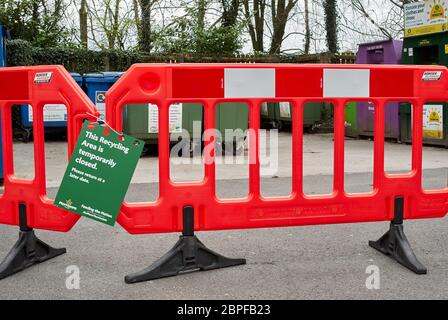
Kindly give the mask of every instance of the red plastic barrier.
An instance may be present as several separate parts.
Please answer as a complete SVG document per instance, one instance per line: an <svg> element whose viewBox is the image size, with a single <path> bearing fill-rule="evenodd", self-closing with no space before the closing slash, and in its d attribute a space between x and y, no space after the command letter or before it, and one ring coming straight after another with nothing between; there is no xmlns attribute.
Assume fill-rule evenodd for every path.
<svg viewBox="0 0 448 320"><path fill-rule="evenodd" d="M435 191L423 191L422 186L422 121L423 104L428 101L448 101L448 77L446 68L437 66L301 65L270 65L180 64L140 64L132 67L107 93L107 119L117 130L121 130L121 110L126 104L141 103L152 103L159 106L159 199L153 203L124 203L118 221L129 233L144 233L177 232L183 230L182 211L185 206L192 206L195 212L194 221L195 230L237 229L377 221L388 221L394 219L394 201L396 197L404 197L404 219L444 217L448 211L448 188ZM202 103L204 107L204 128L215 128L215 107L218 103L228 101L246 102L249 106L249 127L259 132L260 103L265 102L290 102L293 107L293 190L289 197L263 198L260 193L259 158L249 166L249 196L244 199L220 200L215 193L215 163L205 164L205 177L201 182L187 183L175 183L170 180L168 110L171 103L188 102ZM335 108L334 192L328 196L305 196L303 192L303 139L302 128L304 103L313 101L332 102ZM345 104L352 101L370 101L375 104L374 187L371 193L350 195L344 191L344 112ZM384 108L388 101L404 101L413 103L413 127L412 170L409 174L389 175L384 172ZM250 140L250 148L258 156L259 138Z"/></svg>
<svg viewBox="0 0 448 320"><path fill-rule="evenodd" d="M43 229L67 232L76 222L80 216L58 208L52 205L53 201L46 196L46 182L44 140L43 109L46 104L63 104L67 107L68 119L67 123L68 151L70 156L81 128L83 119L95 119L91 116L99 116L92 103L62 66L40 66L37 67L0 68L0 105L2 125L4 172L4 192L0 197L0 224L19 225L19 203L25 204L27 209L27 225L31 228ZM34 160L35 178L31 180L18 179L14 176L11 111L13 105L28 104L33 107Z"/></svg>

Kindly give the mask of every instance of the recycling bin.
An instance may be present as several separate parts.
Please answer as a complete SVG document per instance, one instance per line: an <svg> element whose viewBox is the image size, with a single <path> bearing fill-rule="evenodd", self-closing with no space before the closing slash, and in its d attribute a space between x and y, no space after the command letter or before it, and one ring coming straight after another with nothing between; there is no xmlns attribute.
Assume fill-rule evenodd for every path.
<svg viewBox="0 0 448 320"><path fill-rule="evenodd" d="M6 28L2 25L0 25L0 67L5 67L6 65L6 40L7 32Z"/></svg>
<svg viewBox="0 0 448 320"><path fill-rule="evenodd" d="M243 150L246 137L246 134L238 134L237 130L241 133L246 133L248 128L249 106L244 103L224 102L217 105L215 113L215 127L221 134L221 141L216 141L222 145L222 151L226 151L226 147L231 147L234 154ZM227 135L231 132L225 130L232 130L233 132L232 137Z"/></svg>
<svg viewBox="0 0 448 320"><path fill-rule="evenodd" d="M357 103L355 102L350 102L346 104L345 109L345 135L349 137L358 137L357 116Z"/></svg>
<svg viewBox="0 0 448 320"><path fill-rule="evenodd" d="M289 102L276 102L274 103L270 103L262 104L261 109L261 117L262 123L271 128L277 129L281 130L285 128L292 128L292 109ZM316 102L306 103L306 108L304 108L303 126L305 130L312 131L322 120L322 112L324 107L324 103Z"/></svg>
<svg viewBox="0 0 448 320"><path fill-rule="evenodd" d="M95 104L97 109L100 114L100 119L104 121L106 117L105 102L105 94L108 89L119 79L124 72L102 72L98 73L91 73L83 75L84 82L84 86L86 93L91 100Z"/></svg>
<svg viewBox="0 0 448 320"><path fill-rule="evenodd" d="M429 145L436 145L448 148L448 104L443 102L437 103L437 102L425 104L423 108L423 143ZM412 143L412 106L408 103L400 103L400 138L403 143Z"/></svg>
<svg viewBox="0 0 448 320"><path fill-rule="evenodd" d="M387 40L385 41L381 41L359 45L359 49L357 55L356 63L361 64L400 64L402 53L403 42L400 40ZM370 102L359 102L355 111L351 111L356 113L357 124L353 123L355 118L352 116L345 121L352 126L349 126L357 129L359 137L360 136L370 137L374 135L374 126L375 108ZM398 141L400 139L399 118L399 102L394 102L392 103L388 103L385 109L385 138L393 139Z"/></svg>
<svg viewBox="0 0 448 320"><path fill-rule="evenodd" d="M148 145L155 145L158 141L158 106L150 104L130 104L123 107L122 114L122 118L123 132L136 138L143 140ZM202 137L203 127L203 109L201 104L193 103L178 103L170 106L169 113L169 129L172 136L180 137L183 131L186 130L190 137L190 152L193 152L194 148L200 146ZM194 129L198 133L194 135Z"/></svg>
<svg viewBox="0 0 448 320"><path fill-rule="evenodd" d="M267 103L265 102L261 104L260 111L260 125L261 127L266 129L271 128L276 129L278 126L278 117L276 112L277 107L277 103Z"/></svg>
<svg viewBox="0 0 448 320"><path fill-rule="evenodd" d="M143 140L148 145L155 145L158 141L158 110L157 106L149 104L130 104L124 106L122 110L122 126L123 132L136 138ZM105 93L121 76L124 72L103 72L101 73L92 73L84 75L84 84L86 92L89 97L95 104L100 114L101 121L106 118L105 107ZM202 125L203 113L201 104L187 103L189 104L175 104L170 107L170 132L173 134L181 134L185 128L192 138L193 133L193 122L197 121L200 128L200 134L202 134ZM198 136L199 142L191 140L192 144L198 144L203 136Z"/></svg>
<svg viewBox="0 0 448 320"><path fill-rule="evenodd" d="M281 103L275 103L276 113L278 121L278 123L276 127L280 130L286 127L290 128L292 124L292 110L289 103L279 102ZM304 127L305 125L305 116L304 118Z"/></svg>
<svg viewBox="0 0 448 320"><path fill-rule="evenodd" d="M448 35L448 31L442 32L418 36L406 37L404 38L401 63L407 65L411 64L418 65L434 65L432 64L448 66L448 43L447 39Z"/></svg>
<svg viewBox="0 0 448 320"><path fill-rule="evenodd" d="M44 124L45 132L52 132L61 133L66 131L67 123L67 111L65 105L55 104L49 104L47 108L44 111ZM26 142L30 140L32 131L33 123L33 115L31 107L27 105L19 105L20 113L20 117L21 121L22 129L24 129L23 136L23 141ZM81 75L77 73L70 73L73 78L82 89L83 83L83 79Z"/></svg>
<svg viewBox="0 0 448 320"><path fill-rule="evenodd" d="M441 65L448 66L448 42L447 40L448 32L444 32L415 36L404 37L402 60L402 64L431 65ZM435 145L448 147L448 106L447 101L434 102L425 104L423 112L423 143L429 145ZM412 143L412 109L409 104L403 103L400 109L400 138L404 143Z"/></svg>
<svg viewBox="0 0 448 320"><path fill-rule="evenodd" d="M82 88L83 88L83 77L78 73L70 73L73 78L78 85Z"/></svg>
<svg viewBox="0 0 448 320"><path fill-rule="evenodd" d="M313 132L316 127L322 120L322 114L325 108L326 108L326 104L321 102L309 102L305 104L305 106L303 114L303 122L304 130L309 132ZM291 119L291 117L288 118Z"/></svg>

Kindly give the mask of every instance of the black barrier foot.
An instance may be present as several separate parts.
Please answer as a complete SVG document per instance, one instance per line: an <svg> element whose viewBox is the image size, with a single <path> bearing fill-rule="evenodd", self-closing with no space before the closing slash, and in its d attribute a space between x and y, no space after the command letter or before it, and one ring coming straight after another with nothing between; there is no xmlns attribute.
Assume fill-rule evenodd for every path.
<svg viewBox="0 0 448 320"><path fill-rule="evenodd" d="M389 231L384 234L378 241L369 241L370 246L384 254L391 257L399 263L417 274L427 274L427 268L420 263L412 249L410 244L405 235L403 225L403 197L399 197L395 199L395 219L391 222Z"/></svg>
<svg viewBox="0 0 448 320"><path fill-rule="evenodd" d="M194 213L192 207L184 207L184 229L183 234L172 249L161 258L149 267L139 272L125 276L125 282L129 284L156 279L178 275L180 273L196 271L204 271L246 264L246 259L233 259L225 257L209 249L194 235L193 228L193 217Z"/></svg>
<svg viewBox="0 0 448 320"><path fill-rule="evenodd" d="M19 204L20 222L20 231L18 240L0 265L0 279L2 279L37 264L53 258L67 252L65 248L57 249L53 248L39 239L35 234L34 230L26 226L26 207L23 203Z"/></svg>

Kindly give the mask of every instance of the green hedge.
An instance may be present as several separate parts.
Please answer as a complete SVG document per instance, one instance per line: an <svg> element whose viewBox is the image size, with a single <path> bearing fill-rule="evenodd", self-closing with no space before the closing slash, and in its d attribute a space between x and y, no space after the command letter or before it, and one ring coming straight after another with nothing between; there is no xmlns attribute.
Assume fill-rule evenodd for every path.
<svg viewBox="0 0 448 320"><path fill-rule="evenodd" d="M131 51L108 50L98 51L88 50L81 48L40 48L32 47L29 42L22 40L12 40L7 42L7 66L38 65L63 65L68 71L82 73L106 71L126 71L131 65L140 61L140 56L137 52Z"/></svg>
<svg viewBox="0 0 448 320"><path fill-rule="evenodd" d="M134 51L107 50L99 51L88 50L81 48L69 48L59 47L41 48L33 47L29 42L22 40L12 40L7 42L7 66L13 66L36 65L63 65L68 71L82 73L109 71L126 71L132 64L141 62L150 63L176 62L203 63L235 63L239 62L264 63L354 63L355 55L352 53L333 54L329 53L302 55L278 55L270 56L265 54L224 56L223 55L175 54L171 55L167 54L144 54Z"/></svg>
<svg viewBox="0 0 448 320"><path fill-rule="evenodd" d="M139 55L133 52L127 52L115 50L95 51L83 49L63 48L34 48L33 53L34 65L55 64L63 65L68 71L81 73L105 71L125 71L133 64L139 61Z"/></svg>
<svg viewBox="0 0 448 320"><path fill-rule="evenodd" d="M33 48L29 41L22 40L13 40L7 41L6 48L6 60L7 66L20 66L33 65L34 63L32 54Z"/></svg>

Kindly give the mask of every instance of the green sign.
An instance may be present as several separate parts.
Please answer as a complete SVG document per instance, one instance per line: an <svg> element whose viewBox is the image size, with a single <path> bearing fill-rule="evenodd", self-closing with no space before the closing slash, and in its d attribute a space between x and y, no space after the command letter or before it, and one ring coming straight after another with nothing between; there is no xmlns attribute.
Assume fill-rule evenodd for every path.
<svg viewBox="0 0 448 320"><path fill-rule="evenodd" d="M95 220L113 226L115 222L136 166L144 146L144 142L127 135L121 135L114 131L97 123L93 123L86 121L83 126L54 203L56 206Z"/></svg>

